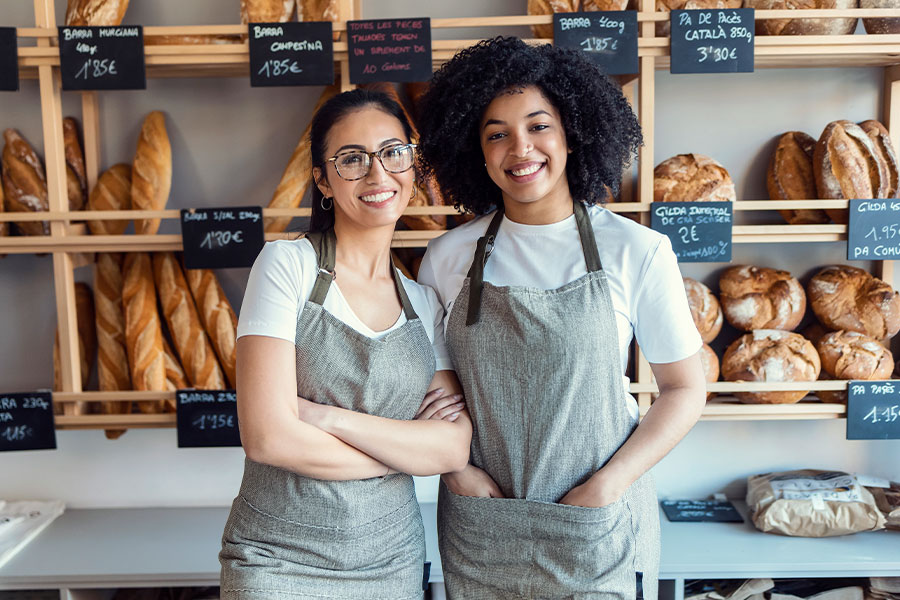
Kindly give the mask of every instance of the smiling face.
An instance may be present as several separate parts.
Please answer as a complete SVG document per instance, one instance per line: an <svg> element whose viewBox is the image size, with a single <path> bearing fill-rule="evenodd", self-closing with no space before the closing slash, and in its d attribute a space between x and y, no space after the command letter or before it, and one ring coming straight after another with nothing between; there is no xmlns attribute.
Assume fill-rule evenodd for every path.
<svg viewBox="0 0 900 600"><path fill-rule="evenodd" d="M336 223L343 219L353 222L356 226L365 228L393 226L407 206L413 189L415 176L412 168L400 173L391 173L385 170L378 159L373 157L371 169L367 175L354 181L346 181L338 175L333 161L325 163L323 178L323 169L315 168L314 173L319 188L326 197L333 197ZM409 143L402 124L394 117L375 107L365 107L347 114L333 125L326 136L326 157L330 158L354 151L374 152L390 146Z"/></svg>
<svg viewBox="0 0 900 600"><path fill-rule="evenodd" d="M512 89L501 93L489 104L482 119L480 139L488 174L501 190L507 213L511 215L517 209L539 208L517 205L557 205L571 207L571 200L566 173L568 150L565 133L559 112L536 86Z"/></svg>

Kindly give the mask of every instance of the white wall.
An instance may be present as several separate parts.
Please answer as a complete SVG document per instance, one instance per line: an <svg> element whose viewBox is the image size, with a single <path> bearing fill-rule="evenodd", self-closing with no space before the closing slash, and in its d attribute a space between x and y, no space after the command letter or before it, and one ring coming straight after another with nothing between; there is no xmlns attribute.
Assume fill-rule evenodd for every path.
<svg viewBox="0 0 900 600"><path fill-rule="evenodd" d="M286 88L251 89L244 78L149 80L147 91L101 93L102 166L131 159L142 116L154 108L165 111L175 159L171 207L267 203L315 101L318 89ZM682 151L712 154L730 169L742 199L765 199L764 176L766 162L777 134L797 128L817 137L827 122L840 118L859 120L879 117L881 75L878 69L764 70L751 75L700 76L657 74L655 162ZM236 492L242 470L241 449L177 449L174 430L132 430L117 441L107 441L100 431L58 431L59 450L0 454L0 499L64 499L70 507L228 505ZM844 420L805 422L702 422L655 470L661 495L671 497L699 497L722 490L739 497L748 474L777 469L809 466L857 471L900 479L900 441L850 442L844 440ZM0 390L15 391L50 387L52 377L51 353L55 316L50 257L11 255L0 261ZM817 266L844 259L842 244L737 245L733 261L783 268L805 277ZM438 2L364 0L364 17L524 14L525 0ZM237 5L223 12L223 0L133 2L126 21L150 25L237 22ZM0 93L0 127L16 127L43 152L37 83L27 80L19 93ZM31 26L31 2L1 3L0 24ZM232 303L239 308L247 270L219 272ZM437 31L435 37L485 37L499 33L528 34L523 28ZM684 272L714 285L722 266L685 265ZM420 498L434 500L434 479L419 481ZM78 96L64 93L66 114L78 114ZM89 269L78 269L77 279L90 279Z"/></svg>

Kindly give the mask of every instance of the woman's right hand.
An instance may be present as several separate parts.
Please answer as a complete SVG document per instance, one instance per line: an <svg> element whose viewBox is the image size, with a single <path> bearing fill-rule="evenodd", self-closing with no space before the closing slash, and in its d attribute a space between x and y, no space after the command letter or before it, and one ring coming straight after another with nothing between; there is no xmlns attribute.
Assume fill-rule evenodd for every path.
<svg viewBox="0 0 900 600"><path fill-rule="evenodd" d="M427 420L432 419L436 420L455 421L458 417L460 412L465 411L465 403L461 394L456 394L444 396L444 388L437 388L427 393L414 418L418 420Z"/></svg>
<svg viewBox="0 0 900 600"><path fill-rule="evenodd" d="M497 484L486 471L469 464L461 471L450 473L445 473L441 476L442 480L453 494L462 496L492 498L501 498L505 497Z"/></svg>

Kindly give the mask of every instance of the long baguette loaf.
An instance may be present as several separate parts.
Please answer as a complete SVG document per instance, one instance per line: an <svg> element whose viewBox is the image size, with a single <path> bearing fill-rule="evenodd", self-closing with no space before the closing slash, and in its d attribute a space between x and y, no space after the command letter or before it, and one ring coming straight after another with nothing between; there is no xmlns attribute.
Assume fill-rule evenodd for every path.
<svg viewBox="0 0 900 600"><path fill-rule="evenodd" d="M84 206L87 196L87 185L85 161L79 137L77 121L73 118L68 117L63 120L64 145L67 176L68 201L70 210L81 210Z"/></svg>
<svg viewBox="0 0 900 600"><path fill-rule="evenodd" d="M5 207L8 212L40 212L49 210L47 185L43 165L39 157L26 140L15 129L6 129L4 133L5 144L2 155L2 180L5 196ZM22 222L16 224L16 228L24 235L49 235L49 222Z"/></svg>
<svg viewBox="0 0 900 600"><path fill-rule="evenodd" d="M550 15L556 13L575 12L579 10L580 6L580 0L527 0L527 15ZM534 25L531 28L534 35L539 38L553 38L553 25L552 24Z"/></svg>
<svg viewBox="0 0 900 600"><path fill-rule="evenodd" d="M203 389L222 389L226 387L224 376L216 358L214 350L206 335L189 289L178 260L172 252L153 253L152 261L155 281L164 315L177 353L189 380L193 386Z"/></svg>
<svg viewBox="0 0 900 600"><path fill-rule="evenodd" d="M231 388L236 387L235 365L236 361L236 338L237 318L216 276L212 271L203 269L188 269L186 273L186 278L205 330L211 341Z"/></svg>
<svg viewBox="0 0 900 600"><path fill-rule="evenodd" d="M187 377L183 368L167 339L164 337L165 370L166 374L166 383L168 391L176 391L180 389L185 389L190 387ZM175 400L170 400L165 400L165 412L176 412L176 407Z"/></svg>
<svg viewBox="0 0 900 600"><path fill-rule="evenodd" d="M90 210L127 210L131 208L131 176L132 170L129 164L118 164L111 167L100 176L89 196L88 205ZM87 223L93 235L121 235L128 227L129 220L112 220L104 221L92 220Z"/></svg>
<svg viewBox="0 0 900 600"><path fill-rule="evenodd" d="M172 161L171 148L165 125L165 118L162 112L153 111L145 118L141 131L133 164L131 192L132 203L135 209L146 210L161 210L165 208L171 187L172 169ZM159 230L160 218L135 220L135 233L140 234L154 234Z"/></svg>
<svg viewBox="0 0 900 600"><path fill-rule="evenodd" d="M297 21L331 22L335 23L340 20L339 9L339 0L297 0ZM333 34L333 40L337 42L340 38L340 32L335 31Z"/></svg>
<svg viewBox="0 0 900 600"><path fill-rule="evenodd" d="M242 24L255 23L263 23L286 22L292 19L294 15L295 4L295 0L241 0L241 7L240 8Z"/></svg>
<svg viewBox="0 0 900 600"><path fill-rule="evenodd" d="M123 291L122 295L125 318L126 345L133 387L140 391L163 391L167 390L162 329L157 308L156 293L150 256L146 253L135 252L126 254L123 267ZM142 413L159 413L164 409L161 401L141 401L136 404Z"/></svg>
<svg viewBox="0 0 900 600"><path fill-rule="evenodd" d="M92 291L86 283L76 282L74 290L75 296L80 366L81 388L85 389L89 382L97 350L97 337L95 327L95 310ZM58 391L62 390L61 377L61 368L59 342L59 333L58 327L54 344L54 389ZM63 404L63 415L82 415L87 413L88 408L86 402L76 402Z"/></svg>
<svg viewBox="0 0 900 600"><path fill-rule="evenodd" d="M121 24L129 4L129 0L68 0L65 22L67 26L115 26Z"/></svg>
<svg viewBox="0 0 900 600"><path fill-rule="evenodd" d="M268 206L270 208L298 208L311 181L312 175L310 144L310 133L311 125L307 125L283 173L280 181ZM265 232L283 232L288 226L291 221L291 217L264 218ZM325 88L317 102L313 114L329 99L339 92L339 86L333 85Z"/></svg>
<svg viewBox="0 0 900 600"><path fill-rule="evenodd" d="M131 390L132 386L127 353L125 316L123 308L123 280L122 269L124 258L120 253L98 253L94 279L94 293L96 309L96 326L98 341L98 365L99 387L101 391ZM130 402L105 402L101 411L105 414L125 414L130 412Z"/></svg>
<svg viewBox="0 0 900 600"><path fill-rule="evenodd" d="M243 42L242 35L216 34L176 34L172 35L154 35L146 36L144 41L145 46L180 45L209 45L232 44L239 44Z"/></svg>

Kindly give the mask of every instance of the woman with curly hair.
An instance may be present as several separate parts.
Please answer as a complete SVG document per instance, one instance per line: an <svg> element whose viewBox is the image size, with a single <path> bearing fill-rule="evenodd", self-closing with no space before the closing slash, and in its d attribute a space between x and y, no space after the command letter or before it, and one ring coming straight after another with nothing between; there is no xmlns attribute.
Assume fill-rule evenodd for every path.
<svg viewBox="0 0 900 600"><path fill-rule="evenodd" d="M439 542L447 590L451 599L564 598L635 598L641 579L645 598L657 597L659 526L655 491L647 471L677 444L698 419L705 400L704 378L698 354L701 342L690 315L678 266L668 238L606 210L600 203L615 189L641 142L640 126L621 91L580 53L547 46L530 46L515 38L495 38L462 51L437 72L423 100L420 149L425 165L454 204L482 216L431 241L420 269L419 281L435 288L447 312L445 327L450 354L460 379L474 427L470 465L462 471L443 475L439 498ZM627 391L627 353L633 335L650 361L660 394L638 427L638 407Z"/></svg>

